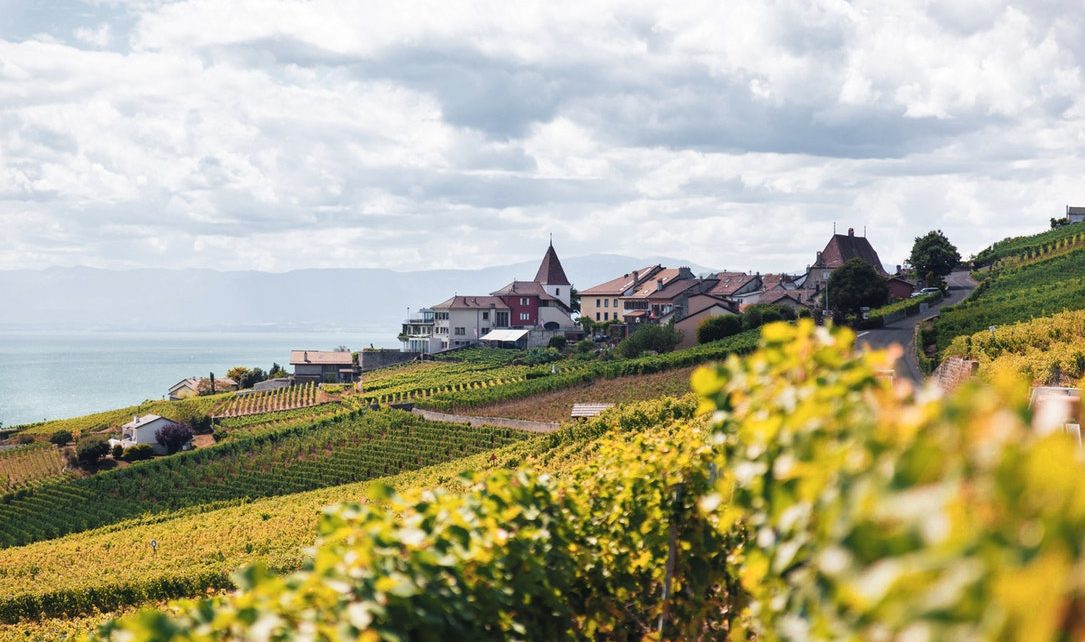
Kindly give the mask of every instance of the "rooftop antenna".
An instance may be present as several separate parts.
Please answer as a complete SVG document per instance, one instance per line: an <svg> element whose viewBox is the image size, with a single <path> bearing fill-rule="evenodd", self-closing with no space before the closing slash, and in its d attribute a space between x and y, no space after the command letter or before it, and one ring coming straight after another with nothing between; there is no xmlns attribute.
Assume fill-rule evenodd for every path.
<svg viewBox="0 0 1085 642"><path fill-rule="evenodd" d="M867 227L868 226L864 225L863 232L863 236L866 237L867 233Z"/></svg>
<svg viewBox="0 0 1085 642"><path fill-rule="evenodd" d="M836 223L834 220L833 225L833 232L835 236L837 230L836 229Z"/></svg>
<svg viewBox="0 0 1085 642"><path fill-rule="evenodd" d="M549 235L549 243L552 248L553 243L552 242L553 238L552 231Z"/></svg>

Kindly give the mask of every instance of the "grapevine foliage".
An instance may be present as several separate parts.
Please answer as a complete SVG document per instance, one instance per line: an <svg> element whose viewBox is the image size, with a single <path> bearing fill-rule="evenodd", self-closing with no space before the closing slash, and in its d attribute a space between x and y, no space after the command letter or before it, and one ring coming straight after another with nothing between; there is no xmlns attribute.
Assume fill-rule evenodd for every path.
<svg viewBox="0 0 1085 642"><path fill-rule="evenodd" d="M378 503L329 508L306 570L283 578L252 568L239 575L242 589L230 597L185 603L172 616L153 610L124 618L102 630L102 638L194 640L274 639L367 640L443 639L1022 640L1080 639L1084 634L1085 471L1076 447L1062 433L1031 428L1025 402L1027 387L1014 378L966 386L949 398L881 380L876 374L892 362L889 353L854 354L851 331L830 332L805 322L765 326L761 350L697 372L692 383L701 396L701 419L653 420L640 434L617 430L605 438L595 458L553 478L524 470L479 476L465 493L411 490Z"/></svg>

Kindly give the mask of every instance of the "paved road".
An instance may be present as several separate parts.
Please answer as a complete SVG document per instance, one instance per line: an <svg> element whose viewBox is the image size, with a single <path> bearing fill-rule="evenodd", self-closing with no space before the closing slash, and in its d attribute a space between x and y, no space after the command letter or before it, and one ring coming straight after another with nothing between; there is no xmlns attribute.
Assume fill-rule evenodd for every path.
<svg viewBox="0 0 1085 642"><path fill-rule="evenodd" d="M880 349L895 344L901 345L905 355L897 364L898 376L908 377L917 384L923 380L919 367L914 342L915 327L922 319L930 316L940 307L957 303L969 295L977 285L967 271L953 272L947 279L949 287L948 296L928 311L925 315L916 315L905 318L879 329L859 332L859 342L867 344L873 348Z"/></svg>

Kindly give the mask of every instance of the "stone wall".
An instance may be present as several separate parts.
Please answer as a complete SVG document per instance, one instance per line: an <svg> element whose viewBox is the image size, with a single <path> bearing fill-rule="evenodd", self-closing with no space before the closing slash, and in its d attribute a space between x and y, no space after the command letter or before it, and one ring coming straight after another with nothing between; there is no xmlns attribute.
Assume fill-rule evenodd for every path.
<svg viewBox="0 0 1085 642"><path fill-rule="evenodd" d="M359 368L363 373L374 369L407 362L415 360L421 357L419 353L402 351L393 349L380 349L376 350L363 350L358 353Z"/></svg>
<svg viewBox="0 0 1085 642"><path fill-rule="evenodd" d="M968 360L958 357L949 357L938 366L932 376L933 380L946 392L954 390L974 375L978 368L978 361Z"/></svg>

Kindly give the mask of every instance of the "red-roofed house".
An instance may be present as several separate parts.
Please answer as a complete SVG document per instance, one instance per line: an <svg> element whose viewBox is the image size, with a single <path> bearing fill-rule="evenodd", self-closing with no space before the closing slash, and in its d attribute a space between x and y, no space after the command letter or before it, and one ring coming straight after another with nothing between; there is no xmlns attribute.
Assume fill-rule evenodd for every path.
<svg viewBox="0 0 1085 642"><path fill-rule="evenodd" d="M491 331L503 329L542 329L553 331L573 328L570 303L572 287L551 242L541 262L535 281L515 281L486 296L455 296L433 307L433 333L430 352L475 344Z"/></svg>
<svg viewBox="0 0 1085 642"><path fill-rule="evenodd" d="M654 265L630 272L609 281L592 287L580 292L581 316L599 322L616 320L620 322L624 321L624 317L620 302L621 297L631 294L639 287L652 278L663 269L661 265Z"/></svg>

